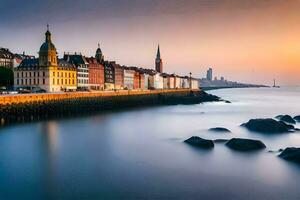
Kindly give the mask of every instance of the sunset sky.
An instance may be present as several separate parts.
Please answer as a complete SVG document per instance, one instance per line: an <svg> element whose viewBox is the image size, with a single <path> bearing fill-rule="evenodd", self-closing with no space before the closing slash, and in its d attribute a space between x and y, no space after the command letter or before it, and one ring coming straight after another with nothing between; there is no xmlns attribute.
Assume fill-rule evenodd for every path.
<svg viewBox="0 0 300 200"><path fill-rule="evenodd" d="M300 85L300 0L83 0L1 0L0 25L0 46L6 47L15 52L24 52L36 55L43 41L47 23L49 23L54 42L58 50L59 55L62 56L63 52L81 52L85 55L93 56L99 42L107 60L115 60L121 64L153 68L158 43L160 43L162 57L166 72L183 74L187 74L191 71L195 77L204 77L208 67L213 67L216 76L224 75L226 79L244 82L270 84L275 77L280 85Z"/></svg>

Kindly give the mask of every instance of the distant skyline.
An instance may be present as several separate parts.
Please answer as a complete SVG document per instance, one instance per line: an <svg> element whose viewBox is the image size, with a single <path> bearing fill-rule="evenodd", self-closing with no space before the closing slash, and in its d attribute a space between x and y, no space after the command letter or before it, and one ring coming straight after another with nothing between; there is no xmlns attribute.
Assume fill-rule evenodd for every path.
<svg viewBox="0 0 300 200"><path fill-rule="evenodd" d="M43 41L47 23L51 24L50 29L53 35L53 41L57 48L60 56L65 52L79 52L88 56L94 56L99 42L106 59L116 61L121 64L138 66L148 68L155 68L155 59L157 46L159 42L165 71L171 73L186 74L191 71L195 77L205 77L207 69L211 66L214 70L214 75L223 76L227 79L242 82L267 84L272 86L274 77L279 85L300 85L300 0L163 0L71 0L28 0L24 1L14 0L1 0L0 33L1 41L0 46L9 48L12 52L25 53L36 55Z"/></svg>

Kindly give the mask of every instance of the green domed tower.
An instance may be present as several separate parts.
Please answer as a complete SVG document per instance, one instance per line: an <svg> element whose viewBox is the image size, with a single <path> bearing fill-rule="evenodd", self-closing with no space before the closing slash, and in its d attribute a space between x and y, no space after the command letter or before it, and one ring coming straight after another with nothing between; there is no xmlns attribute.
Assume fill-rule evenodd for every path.
<svg viewBox="0 0 300 200"><path fill-rule="evenodd" d="M41 45L39 53L39 66L43 67L56 66L58 65L57 60L57 53L55 45L52 43L51 38L51 34L49 30L49 25L47 25L47 30L45 34L45 42Z"/></svg>

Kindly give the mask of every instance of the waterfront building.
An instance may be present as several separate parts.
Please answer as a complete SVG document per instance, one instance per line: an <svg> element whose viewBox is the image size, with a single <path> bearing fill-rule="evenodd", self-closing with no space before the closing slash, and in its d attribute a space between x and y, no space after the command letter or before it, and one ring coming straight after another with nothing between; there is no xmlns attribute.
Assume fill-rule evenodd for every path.
<svg viewBox="0 0 300 200"><path fill-rule="evenodd" d="M191 89L199 89L199 80L195 78L192 78L190 79L191 83Z"/></svg>
<svg viewBox="0 0 300 200"><path fill-rule="evenodd" d="M114 68L111 62L108 61L104 61L104 77L105 85L104 89L107 90L112 90L116 89L114 88L114 84L115 78L114 77L115 75Z"/></svg>
<svg viewBox="0 0 300 200"><path fill-rule="evenodd" d="M177 75L175 75L174 78L174 85L175 89L177 89L181 88L181 77Z"/></svg>
<svg viewBox="0 0 300 200"><path fill-rule="evenodd" d="M185 77L180 77L181 79L181 83L180 88L186 89L190 88L189 78L190 79L188 76L183 76Z"/></svg>
<svg viewBox="0 0 300 200"><path fill-rule="evenodd" d="M154 81L154 89L163 89L163 78L160 73L155 73L154 77L153 75Z"/></svg>
<svg viewBox="0 0 300 200"><path fill-rule="evenodd" d="M90 90L89 89L89 73L88 66L89 64L83 55L79 54L78 54L75 52L74 54L64 53L64 60L76 66L77 72L77 90L84 91Z"/></svg>
<svg viewBox="0 0 300 200"><path fill-rule="evenodd" d="M164 72L161 76L163 77L163 89L169 89L169 84L170 86L169 79L169 75L165 73Z"/></svg>
<svg viewBox="0 0 300 200"><path fill-rule="evenodd" d="M135 70L132 69L128 67L124 66L123 69L124 67L124 89L132 90L134 87L134 80Z"/></svg>
<svg viewBox="0 0 300 200"><path fill-rule="evenodd" d="M145 90L149 89L149 74L146 72L143 73L144 79L144 85L143 83L144 87L141 89L145 89Z"/></svg>
<svg viewBox="0 0 300 200"><path fill-rule="evenodd" d="M113 65L114 71L114 89L119 90L123 89L124 87L124 68L118 64L114 63L116 62L111 62L112 67Z"/></svg>
<svg viewBox="0 0 300 200"><path fill-rule="evenodd" d="M95 58L91 57L86 59L88 63L89 79L89 89L92 90L104 90L104 66L98 62L99 61Z"/></svg>
<svg viewBox="0 0 300 200"><path fill-rule="evenodd" d="M155 70L160 73L163 73L163 63L161 57L159 44L158 46L157 53L155 61Z"/></svg>
<svg viewBox="0 0 300 200"><path fill-rule="evenodd" d="M175 75L173 74L171 75L169 75L168 80L169 78L168 83L169 83L168 86L169 89L174 89L175 87Z"/></svg>
<svg viewBox="0 0 300 200"><path fill-rule="evenodd" d="M45 42L41 45L38 59L32 58L28 58L24 59L18 67L14 71L14 83L15 87L39 88L47 92L72 91L76 89L76 70L75 66L69 63L64 60L57 58L57 53L55 45L52 42L51 34L47 25L47 30L45 34Z"/></svg>
<svg viewBox="0 0 300 200"><path fill-rule="evenodd" d="M140 74L138 70L136 69L138 68L133 67L132 69L135 71L134 76L134 83L133 88L136 89L140 89Z"/></svg>
<svg viewBox="0 0 300 200"><path fill-rule="evenodd" d="M9 49L5 48L0 48L0 67L4 67L10 69L14 68L13 67L13 64L14 54L9 51Z"/></svg>

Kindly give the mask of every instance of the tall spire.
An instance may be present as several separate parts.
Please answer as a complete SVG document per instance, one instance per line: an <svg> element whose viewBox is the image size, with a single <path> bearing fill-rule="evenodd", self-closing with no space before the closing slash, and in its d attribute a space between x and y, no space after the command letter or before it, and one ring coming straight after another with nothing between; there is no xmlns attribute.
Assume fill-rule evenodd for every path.
<svg viewBox="0 0 300 200"><path fill-rule="evenodd" d="M156 54L155 64L155 68L157 72L162 73L163 73L163 64L160 53L160 47L158 43L157 56Z"/></svg>
<svg viewBox="0 0 300 200"><path fill-rule="evenodd" d="M49 30L49 24L47 24L47 30L45 34L46 38L46 42L49 43L51 43L51 34Z"/></svg>
<svg viewBox="0 0 300 200"><path fill-rule="evenodd" d="M160 52L160 47L158 43L158 45L157 54L156 59L159 60L161 59Z"/></svg>

